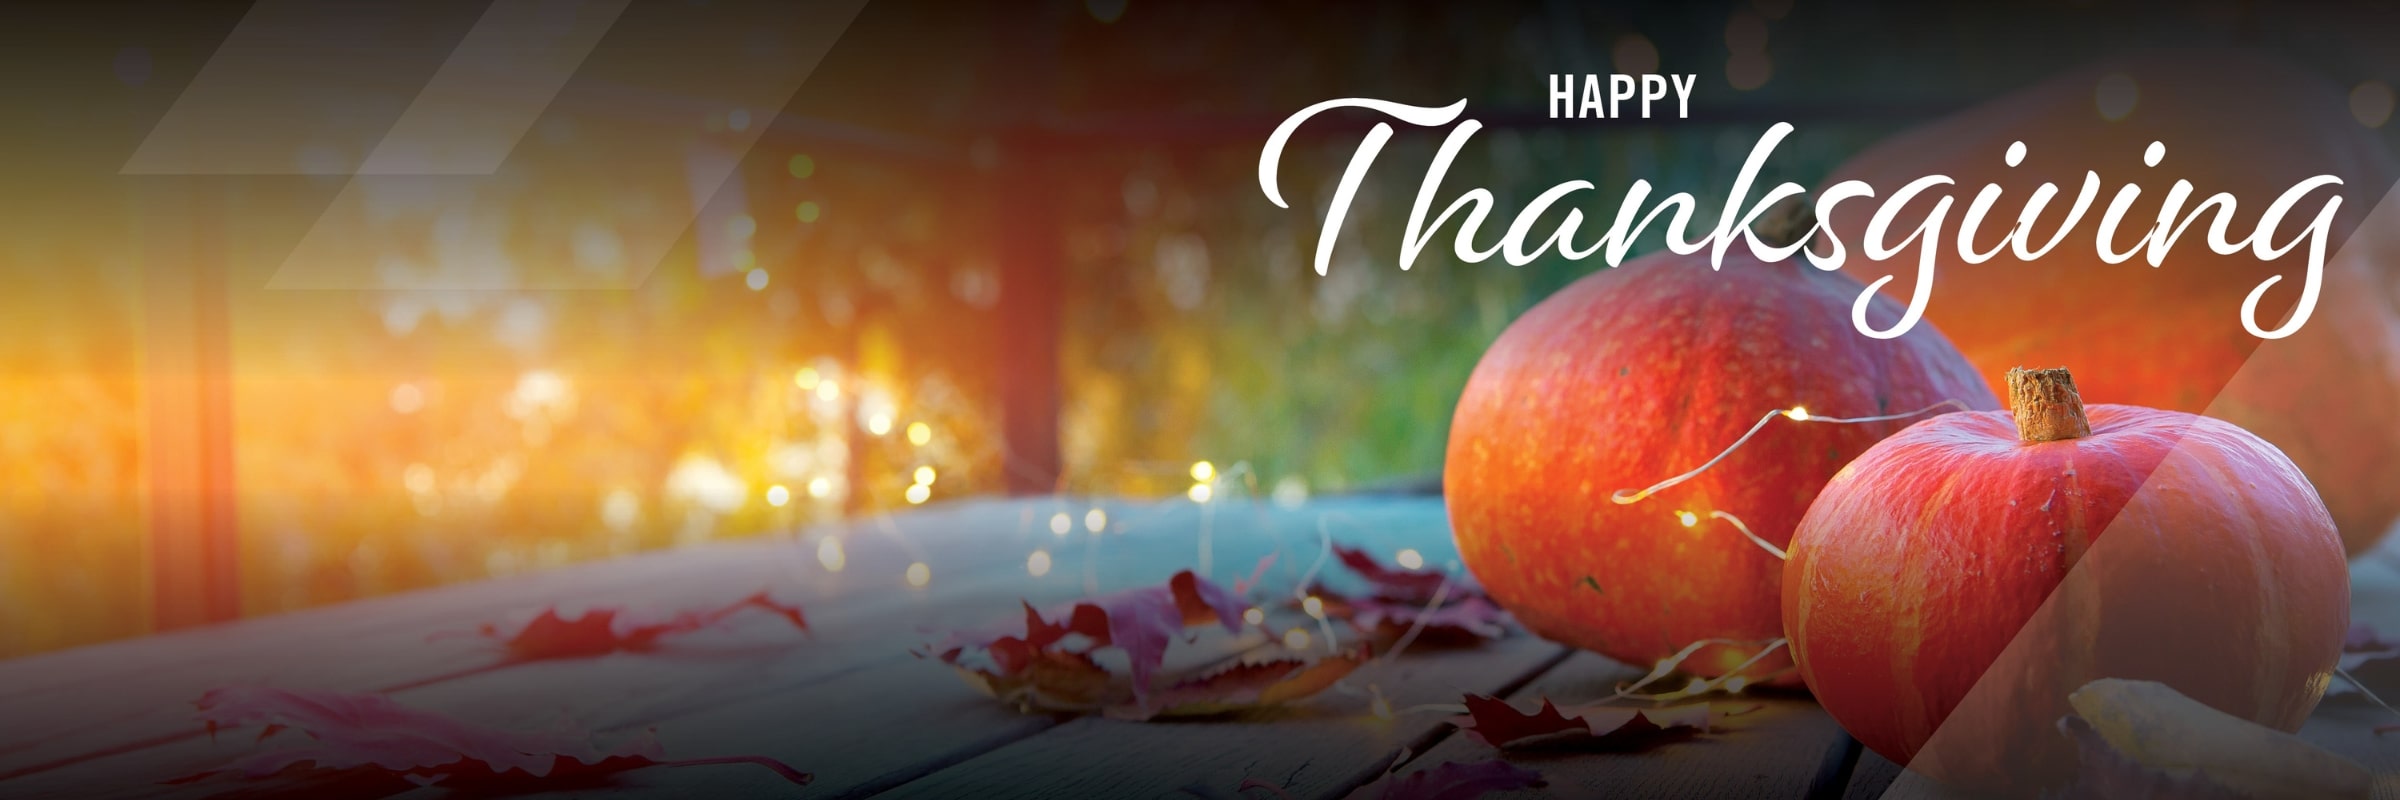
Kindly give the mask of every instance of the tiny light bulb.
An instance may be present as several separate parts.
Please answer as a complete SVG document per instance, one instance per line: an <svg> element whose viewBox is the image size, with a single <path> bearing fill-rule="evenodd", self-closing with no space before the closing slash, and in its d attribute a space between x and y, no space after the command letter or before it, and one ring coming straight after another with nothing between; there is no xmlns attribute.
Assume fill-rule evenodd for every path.
<svg viewBox="0 0 2400 800"><path fill-rule="evenodd" d="M929 425L921 421L912 423L907 427L906 434L911 444L917 446L923 446L930 442L932 431Z"/></svg>
<svg viewBox="0 0 2400 800"><path fill-rule="evenodd" d="M1704 679L1695 677L1681 690L1680 694L1689 695L1694 695L1703 693L1707 691L1709 687L1708 682Z"/></svg>
<svg viewBox="0 0 2400 800"><path fill-rule="evenodd" d="M894 422L889 415L880 413L870 417L867 422L866 427L871 434L878 437L886 435L891 431Z"/></svg>
<svg viewBox="0 0 2400 800"><path fill-rule="evenodd" d="M1748 680L1741 676L1733 676L1725 680L1724 687L1728 692L1735 693L1740 693L1747 686Z"/></svg>
<svg viewBox="0 0 2400 800"><path fill-rule="evenodd" d="M1254 626L1263 624L1264 620L1264 614L1262 609L1253 607L1246 610L1243 614L1243 620L1248 624Z"/></svg>
<svg viewBox="0 0 2400 800"><path fill-rule="evenodd" d="M799 389L814 391L822 379L819 373L814 367L803 367L796 372L794 382Z"/></svg>
<svg viewBox="0 0 2400 800"><path fill-rule="evenodd" d="M907 568L905 574L906 580L911 587L922 588L928 585L930 581L930 567L924 562L913 562Z"/></svg>
<svg viewBox="0 0 2400 800"><path fill-rule="evenodd" d="M1698 515L1689 511L1678 511L1676 514L1678 519L1683 526L1689 528L1696 527L1699 521Z"/></svg>
<svg viewBox="0 0 2400 800"><path fill-rule="evenodd" d="M1100 533L1107 527L1107 514L1102 508L1092 508L1084 515L1084 524L1088 531L1095 534Z"/></svg>
<svg viewBox="0 0 2400 800"><path fill-rule="evenodd" d="M1187 492L1187 496L1195 503L1207 503L1211 499L1213 491L1210 485L1206 483L1195 483Z"/></svg>
<svg viewBox="0 0 2400 800"><path fill-rule="evenodd" d="M829 572L841 572L846 562L846 557L840 539L829 537L820 541L817 555L822 566Z"/></svg>
<svg viewBox="0 0 2400 800"><path fill-rule="evenodd" d="M1045 550L1037 549L1029 555L1027 563L1027 572L1034 577L1042 577L1050 571L1052 566L1052 556Z"/></svg>
<svg viewBox="0 0 2400 800"><path fill-rule="evenodd" d="M1214 465L1210 461L1202 460L1194 463L1190 469L1190 475L1195 482L1207 482L1213 479L1216 473Z"/></svg>
<svg viewBox="0 0 2400 800"><path fill-rule="evenodd" d="M911 485L904 493L904 499L911 505L926 503L930 497L930 486L920 483Z"/></svg>
<svg viewBox="0 0 2400 800"><path fill-rule="evenodd" d="M936 477L936 472L932 466L920 466L915 469L912 477L917 484L929 485L935 481Z"/></svg>
<svg viewBox="0 0 2400 800"><path fill-rule="evenodd" d="M1303 601L1302 605L1304 613L1314 618L1322 619L1325 613L1322 599L1317 596L1307 596Z"/></svg>
<svg viewBox="0 0 2400 800"><path fill-rule="evenodd" d="M1787 417L1795 421L1806 422L1810 420L1810 415L1807 409L1803 406L1796 406L1784 413Z"/></svg>
<svg viewBox="0 0 2400 800"><path fill-rule="evenodd" d="M1064 511L1053 515L1048 525L1054 535L1063 536L1070 532L1073 526L1070 518Z"/></svg>
<svg viewBox="0 0 2400 800"><path fill-rule="evenodd" d="M1307 630L1295 627L1287 631L1283 637L1283 643L1286 648L1292 650L1304 650L1309 647L1311 638Z"/></svg>
<svg viewBox="0 0 2400 800"><path fill-rule="evenodd" d="M830 496L832 489L831 481L824 477L817 477L810 480L807 486L808 493L811 497L820 499Z"/></svg>
<svg viewBox="0 0 2400 800"><path fill-rule="evenodd" d="M816 384L815 392L819 399L831 402L839 397L840 390L837 382L829 379L822 379Z"/></svg>
<svg viewBox="0 0 2400 800"><path fill-rule="evenodd" d="M1396 561L1401 567L1411 570L1421 569L1424 565L1423 555L1415 549L1402 549L1396 555Z"/></svg>
<svg viewBox="0 0 2400 800"><path fill-rule="evenodd" d="M770 506L777 507L785 506L790 501L790 492L788 488L779 484L770 487L765 493L765 497Z"/></svg>

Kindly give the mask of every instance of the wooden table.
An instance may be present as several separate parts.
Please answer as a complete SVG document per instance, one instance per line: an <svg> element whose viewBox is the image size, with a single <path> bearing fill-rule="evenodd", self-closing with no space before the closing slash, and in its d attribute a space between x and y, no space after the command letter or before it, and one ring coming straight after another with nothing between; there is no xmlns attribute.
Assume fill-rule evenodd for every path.
<svg viewBox="0 0 2400 800"><path fill-rule="evenodd" d="M1413 651L1370 663L1337 688L1290 708L1204 721L1140 722L1020 713L974 691L943 664L911 654L942 631L1013 618L1021 600L1039 606L1162 581L1178 569L1197 566L1228 585L1274 553L1266 585L1286 591L1315 563L1327 537L1386 555L1413 547L1434 567L1457 563L1438 498L1323 499L1291 508L1237 501L1137 503L1058 499L968 501L775 537L723 542L0 663L0 797L207 795L158 781L218 766L254 747L247 736L203 737L190 703L211 687L249 685L369 691L487 725L539 729L571 716L609 739L653 730L673 759L764 754L816 776L803 790L746 766L633 771L611 786L549 796L1084 797L1230 796L1248 778L1274 784L1297 798L1339 797L1397 763L1402 771L1496 755L1443 721L1464 692L1569 702L1598 699L1639 671L1520 634L1475 648ZM1869 797L1930 792L1901 769L1863 750L1805 696L1758 696L1759 710L1728 719L1710 735L1635 752L1513 755L1550 782L1525 796ZM749 615L651 652L480 669L496 657L489 641L440 634L525 617L544 607L616 606L664 613L727 601L764 588L807 607L813 633L804 639L771 615ZM2400 747L2368 732L2390 716L2352 696L2329 699L2302 734L2387 776L2377 795L2400 798ZM2370 556L2355 566L2359 618L2400 631L2400 559ZM1252 635L1206 637L1171 651L1170 669L1196 670L1268 644ZM818 555L825 536L843 541L842 569L832 572ZM1027 557L1038 548L1052 555L1047 574L1031 575ZM913 562L927 564L931 580L915 588L903 576ZM1107 533L1085 531L1086 511L1105 511ZM1051 532L1058 513L1072 524L1066 536ZM1378 694L1396 714L1369 713ZM2400 675L2381 691L2400 696Z"/></svg>

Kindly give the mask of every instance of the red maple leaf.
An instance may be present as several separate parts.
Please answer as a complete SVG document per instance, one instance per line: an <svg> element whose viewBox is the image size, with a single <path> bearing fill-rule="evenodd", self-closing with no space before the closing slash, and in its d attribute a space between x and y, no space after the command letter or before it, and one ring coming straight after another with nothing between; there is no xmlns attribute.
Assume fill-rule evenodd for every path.
<svg viewBox="0 0 2400 800"><path fill-rule="evenodd" d="M1463 699L1469 714L1453 721L1461 730L1491 746L1504 748L1534 741L1566 741L1599 746L1615 746L1639 743L1654 735L1673 730L1707 731L1711 723L1710 707L1704 703L1657 709L1642 709L1603 705L1585 705L1562 710L1545 697L1539 710L1532 713L1521 712L1504 701L1492 697L1470 694Z"/></svg>
<svg viewBox="0 0 2400 800"><path fill-rule="evenodd" d="M1463 579L1454 579L1443 572L1400 569L1388 566L1362 549L1355 549L1336 543L1331 546L1334 553L1344 566L1371 584L1377 596L1392 600L1422 604L1429 602L1446 583L1451 584L1450 595L1456 597L1471 592Z"/></svg>
<svg viewBox="0 0 2400 800"><path fill-rule="evenodd" d="M627 612L618 608L592 608L572 620L561 616L555 607L547 608L513 633L502 634L499 626L488 622L478 628L475 634L501 643L509 662L595 657L616 652L647 652L656 649L661 638L693 632L717 625L743 610L756 609L779 615L802 632L809 630L800 606L777 602L765 590L726 605L699 612L682 612L667 620L626 625Z"/></svg>
<svg viewBox="0 0 2400 800"><path fill-rule="evenodd" d="M594 744L589 733L568 725L541 732L496 729L401 705L385 695L243 687L209 690L196 704L210 735L227 728L258 726L260 743L289 730L308 736L307 742L270 747L220 768L170 780L171 785L214 780L248 784L277 779L303 782L293 793L368 796L438 783L447 788L488 791L540 789L567 783L604 781L616 774L645 767L743 763L765 766L795 784L806 784L812 777L771 758L753 757L667 761L654 738L646 734L604 749Z"/></svg>
<svg viewBox="0 0 2400 800"><path fill-rule="evenodd" d="M1507 612L1480 595L1473 594L1447 599L1439 606L1431 606L1429 602L1403 602L1377 597L1354 599L1323 591L1316 593L1326 617L1346 621L1362 633L1386 637L1402 636L1412 628L1418 628L1420 636L1433 641L1497 639L1506 635Z"/></svg>
<svg viewBox="0 0 2400 800"><path fill-rule="evenodd" d="M1203 716L1229 713L1277 705L1312 696L1327 689L1365 663L1372 656L1369 648L1362 647L1317 660L1286 658L1236 664L1203 676L1174 684L1150 697L1148 705L1120 705L1107 709L1110 717L1134 720L1145 720L1163 716Z"/></svg>
<svg viewBox="0 0 2400 800"><path fill-rule="evenodd" d="M1128 657L1135 700L1146 705L1154 673L1163 666L1166 647L1187 627L1216 622L1229 632L1239 632L1245 604L1223 589L1187 570L1176 573L1165 585L1144 587L1080 601L1047 615L1025 604L1024 634L1005 633L1006 628L959 631L929 649L945 662L962 669L979 687L1029 690L1036 695L1075 696L1083 694L1079 687L1025 686L1025 671L1038 664L1056 668L1063 664L1051 657L1073 634L1084 638L1084 647L1072 653L1085 654L1102 647L1116 647ZM991 660L992 670L974 669L960 663L968 651L981 651ZM1055 669L1046 676L1079 683L1091 677L1078 669Z"/></svg>

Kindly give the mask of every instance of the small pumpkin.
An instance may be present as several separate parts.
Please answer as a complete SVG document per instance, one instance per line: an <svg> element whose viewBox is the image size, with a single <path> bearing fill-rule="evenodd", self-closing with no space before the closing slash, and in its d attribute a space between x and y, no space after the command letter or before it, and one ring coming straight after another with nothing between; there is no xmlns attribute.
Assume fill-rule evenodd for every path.
<svg viewBox="0 0 2400 800"><path fill-rule="evenodd" d="M1536 634L1645 666L1707 638L1762 643L1782 636L1778 607L1782 564L1710 511L1734 513L1756 534L1780 548L1825 480L1870 445L1908 423L1816 424L1780 419L1726 459L1690 480L1630 505L1611 500L1617 490L1644 487L1710 460L1773 409L1802 407L1824 416L1860 417L1901 413L1953 401L1975 409L1998 407L1985 384L1930 325L1893 340L1873 340L1853 332L1849 309L1864 288L1844 275L1819 271L1798 260L1763 263L1737 247L1719 271L1704 257L1659 252L1583 277L1517 318L1485 353L1466 385L1452 422L1444 476L1449 515L1465 562L1493 598ZM1700 675L1723 675L1765 648L1717 644L1691 654L1683 664ZM1788 673L1788 656L1777 650L1745 674ZM1898 317L1899 304L1878 296L1871 311L1884 325Z"/></svg>
<svg viewBox="0 0 2400 800"><path fill-rule="evenodd" d="M2012 370L2008 376L2013 412L1949 414L1917 424L1877 444L1834 477L1798 525L1786 565L1782 614L1800 672L1822 707L1858 740L1887 758L1944 781L1979 787L2024 787L2072 768L2072 752L2055 727L2075 690L2101 677L2157 681L2220 711L2287 732L2297 729L2322 695L2348 629L2348 576L2341 540L2312 486L2274 446L2227 422L2186 413L2119 405L2084 406L2066 370Z"/></svg>
<svg viewBox="0 0 2400 800"><path fill-rule="evenodd" d="M2044 255L2027 262L2006 248L1984 264L1961 263L1952 242L1944 240L1925 319L1940 326L1982 375L1997 377L2010 367L2030 363L2060 364L2083 374L2091 395L2133 405L2206 414L2232 422L2277 445L2315 482L2354 555L2371 547L2400 515L2400 315L2382 284L2377 226L2360 224L2400 177L2382 141L2352 117L2341 89L2281 61L2242 50L2156 50L2089 66L1887 139L1837 168L1827 183L1860 179L1884 194L1926 175L1947 175L1957 182L1910 204L1893 230L1911 230L1944 192L1954 200L1947 235L1986 184L2003 189L1973 246L1989 250L2017 220L2015 212L2045 182L2059 192L2030 230L2037 246L2058 231L2088 173L2097 173L2104 187L2078 224ZM2162 199L2178 179L2194 184L2186 212L2214 193L2229 192L2238 200L2233 235L2247 235L2266 208L2292 186L2319 174L2342 178L2324 291L2311 320L2290 338L2265 342L2243 330L2240 314L2246 296L2271 275L2286 277L2261 299L2260 324L2275 327L2299 295L2308 247L2265 262L2249 252L2219 256L2206 246L2208 218L2192 225L2157 268L2138 258L2116 265L2099 260L2100 221L2121 184L2141 186L2112 248L2123 249L2154 224ZM1866 280L1895 275L1882 291L1906 299L1916 286L1916 250L1878 264L1855 249L1847 270ZM1872 215L1851 208L1829 216L1829 228L1848 242L1858 242ZM2304 219L2337 189L2318 189L2292 215ZM2145 151L2153 141L2164 144L2163 161L2145 167ZM2003 157L2017 141L2027 146L2022 163L2010 167Z"/></svg>

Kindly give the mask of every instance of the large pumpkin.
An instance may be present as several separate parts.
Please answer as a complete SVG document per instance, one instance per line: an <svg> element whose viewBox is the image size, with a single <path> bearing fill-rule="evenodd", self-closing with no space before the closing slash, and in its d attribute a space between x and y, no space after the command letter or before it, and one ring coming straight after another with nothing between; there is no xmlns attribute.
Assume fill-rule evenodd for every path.
<svg viewBox="0 0 2400 800"><path fill-rule="evenodd" d="M2400 340L2389 295L2376 284L2373 228L2350 240L2360 221L2394 184L2395 166L2373 132L2353 119L2341 90L2279 62L2238 51L2155 52L2085 68L1886 140L1837 169L1829 181L1864 180L1883 196L1912 180L1939 173L1957 180L1926 319L1938 325L1986 377L2026 363L2062 364L2085 377L2086 391L2114 402L2207 414L2241 425L2280 447L2315 481L2354 554L2375 543L2400 515ZM2231 192L2240 202L2232 235L2247 235L2266 208L2294 184L2323 173L2343 179L2326 289L2313 317L2296 335L2266 344L2243 329L2240 314L2247 293L2271 275L2287 276L2264 299L2258 323L2272 329L2298 298L2308 248L2267 263L2248 253L2220 256L2207 247L2207 220L2193 225L2156 269L2140 258L2113 265L2099 260L2096 230L2118 186L2131 182L2143 187L2114 246L2122 248L2152 225L2168 188L2181 178L2195 185L2191 206L2217 192ZM1987 183L2003 189L1974 246L1990 249L2038 185L2052 182L2060 193L2033 228L2035 246L2049 240L2090 171L2100 175L2103 189L2082 221L2049 252L2031 264L2006 251L1984 264L1962 264L1953 242L1959 216ZM1906 299L1916 283L1916 249L1880 265L1867 260L1853 243L1848 271L1864 280L1894 274L1885 292ZM1829 228L1855 244L1871 219L1872 204L1861 200L1830 215ZM2290 215L2281 243L2334 191L2320 188ZM1913 202L1894 230L1913 230L1939 190ZM2018 140L2028 147L2021 166L2008 167L2003 157ZM2145 150L2155 140L2166 147L2158 167L2144 167Z"/></svg>
<svg viewBox="0 0 2400 800"><path fill-rule="evenodd" d="M2209 706L2282 730L2296 731L2320 697L2338 660L2348 622L2348 578L2341 540L2307 480L2273 446L2226 422L2185 413L2119 405L2083 407L2065 370L2010 373L2015 420L2006 412L1950 414L1920 423L1879 443L1833 478L1797 528L1786 567L1782 613L1795 657L1815 698L1853 737L1888 758L1948 783L2023 791L2072 767L2071 752L2056 727L2072 691L2101 677L2158 680Z"/></svg>
<svg viewBox="0 0 2400 800"><path fill-rule="evenodd" d="M1842 465L1909 420L1854 425L1775 419L1745 446L1699 476L1634 504L1612 503L1613 492L1645 487L1710 460L1772 410L1800 407L1817 416L1863 417L1911 411L1954 400L1973 408L1997 407L1986 386L1930 325L1895 340L1877 341L1853 332L1849 309L1863 287L1838 273L1823 273L1800 262L1762 263L1738 248L1717 271L1702 257L1657 253L1581 279L1527 311L1497 339L1474 370L1455 412L1445 468L1447 505L1464 560L1494 598L1538 635L1644 665L1708 638L1757 643L1779 638L1780 562L1711 511L1731 513L1780 548L1821 486ZM1694 654L1685 666L1701 674L1722 675L1761 648L1720 644ZM1778 651L1749 672L1762 675L1788 668L1788 656ZM1898 305L1878 296L1873 313L1886 325L1898 317Z"/></svg>

